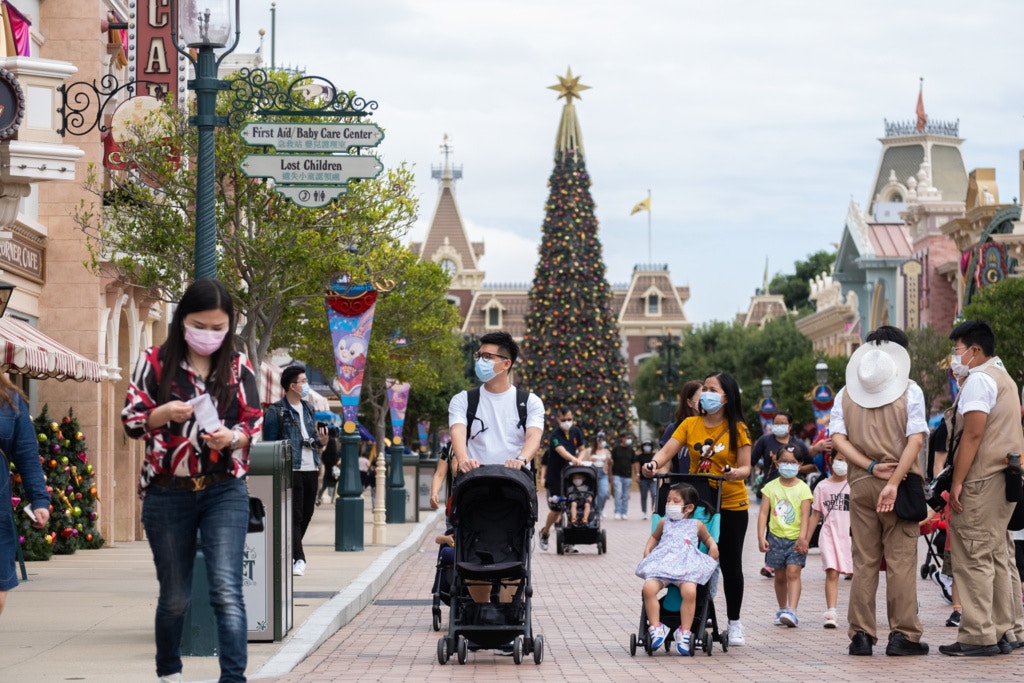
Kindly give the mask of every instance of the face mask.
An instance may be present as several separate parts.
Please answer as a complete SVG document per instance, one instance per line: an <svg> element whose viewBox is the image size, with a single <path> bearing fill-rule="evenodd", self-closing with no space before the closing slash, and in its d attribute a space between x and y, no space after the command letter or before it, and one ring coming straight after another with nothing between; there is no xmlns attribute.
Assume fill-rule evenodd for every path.
<svg viewBox="0 0 1024 683"><path fill-rule="evenodd" d="M684 519L683 506L678 504L667 504L665 508L666 516L669 520L676 521Z"/></svg>
<svg viewBox="0 0 1024 683"><path fill-rule="evenodd" d="M832 465L832 472L838 476L846 476L848 472L848 464L844 461L835 461Z"/></svg>
<svg viewBox="0 0 1024 683"><path fill-rule="evenodd" d="M789 425L783 424L772 424L772 432L774 436L779 437L785 437L789 432Z"/></svg>
<svg viewBox="0 0 1024 683"><path fill-rule="evenodd" d="M191 350L195 353L202 356L209 356L218 350L221 346L227 334L227 330L221 331L199 329L185 325L184 328L184 336L186 343Z"/></svg>
<svg viewBox="0 0 1024 683"><path fill-rule="evenodd" d="M722 405L721 396L714 392L702 392L700 398L700 404L703 410L707 413L714 413L721 409Z"/></svg>
<svg viewBox="0 0 1024 683"><path fill-rule="evenodd" d="M475 361L474 369L476 376L480 381L485 383L495 377L497 373L494 369L494 361L481 358Z"/></svg>
<svg viewBox="0 0 1024 683"><path fill-rule="evenodd" d="M787 479L793 478L798 475L800 466L796 463L785 463L779 465L778 468L780 476Z"/></svg>
<svg viewBox="0 0 1024 683"><path fill-rule="evenodd" d="M301 398L305 399L309 394L311 390L308 383L303 383L300 387L299 393Z"/></svg>
<svg viewBox="0 0 1024 683"><path fill-rule="evenodd" d="M642 450L644 453L650 453L651 451L651 447L649 446L644 446L643 445Z"/></svg>
<svg viewBox="0 0 1024 683"><path fill-rule="evenodd" d="M574 486L578 487L582 486L584 481L583 478L579 477L574 477L572 481Z"/></svg>
<svg viewBox="0 0 1024 683"><path fill-rule="evenodd" d="M570 419L570 421L563 421L559 423L560 428L564 431L568 431L572 428L573 423Z"/></svg>
<svg viewBox="0 0 1024 683"><path fill-rule="evenodd" d="M966 352L965 350L964 354L955 355L951 355L950 360L950 369L954 376L958 378L966 377L969 373L969 367L963 363L962 359Z"/></svg>
<svg viewBox="0 0 1024 683"><path fill-rule="evenodd" d="M625 445L630 446L633 444L633 440L631 439L626 439L625 441Z"/></svg>

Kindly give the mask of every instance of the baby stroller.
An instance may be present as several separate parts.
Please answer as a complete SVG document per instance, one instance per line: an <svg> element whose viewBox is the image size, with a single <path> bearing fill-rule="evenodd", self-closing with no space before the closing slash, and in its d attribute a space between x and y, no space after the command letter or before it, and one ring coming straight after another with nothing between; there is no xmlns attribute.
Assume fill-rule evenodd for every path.
<svg viewBox="0 0 1024 683"><path fill-rule="evenodd" d="M437 647L438 663L445 664L454 653L459 664L465 664L471 644L474 649L499 649L511 644L513 661L518 665L531 652L536 665L543 660L543 635L533 635L531 623L532 582L530 549L537 516L536 490L530 473L490 464L460 475L456 480L452 497L451 523L455 532L455 553L449 592L450 606L448 634L439 639ZM469 590L481 584L490 585L490 602L476 602ZM502 589L514 590L511 602L503 603L497 600Z"/></svg>
<svg viewBox="0 0 1024 683"><path fill-rule="evenodd" d="M451 572L454 559L454 549L450 546L439 546L436 567L434 582L432 589L432 625L434 631L439 631L441 624L441 603L450 607Z"/></svg>
<svg viewBox="0 0 1024 683"><path fill-rule="evenodd" d="M725 480L718 476L694 474L665 474L656 476L660 481L656 508L652 518L652 532L664 514L668 492L672 485L683 483L689 484L697 490L700 502L693 516L704 523L712 537L717 543L720 527L721 482ZM717 577L713 576L706 584L697 587L690 656L694 656L698 649L703 649L708 656L712 654L713 641L719 641L724 652L728 651L728 632L719 632L711 591ZM659 599L662 623L668 627L669 633L665 640L664 649L668 652L676 630L680 625L681 596L677 587L670 585L663 597ZM654 654L650 643L649 624L645 609L642 604L638 632L630 634L630 655L635 656L638 644L642 645L645 652L650 656ZM701 550L707 552L702 543Z"/></svg>
<svg viewBox="0 0 1024 683"><path fill-rule="evenodd" d="M556 552L560 555L564 554L567 545L597 545L598 554L607 553L607 535L605 530L601 529L601 520L593 501L596 495L598 485L597 478L597 471L594 467L585 465L568 466L563 469L561 481L561 516L556 533ZM575 490L573 479L577 477L583 477L583 485L591 494L590 515L581 525L570 519L570 500ZM577 501L577 514L582 516L584 504L582 500Z"/></svg>

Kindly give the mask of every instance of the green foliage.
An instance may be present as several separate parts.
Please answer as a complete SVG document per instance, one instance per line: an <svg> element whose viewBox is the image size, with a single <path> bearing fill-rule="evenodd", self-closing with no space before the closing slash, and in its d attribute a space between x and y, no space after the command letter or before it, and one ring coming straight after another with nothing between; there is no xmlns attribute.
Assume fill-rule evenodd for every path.
<svg viewBox="0 0 1024 683"><path fill-rule="evenodd" d="M951 404L949 385L948 361L951 345L948 335L938 332L930 325L918 330L908 330L909 344L909 352L911 359L910 377L921 387L930 414L942 411Z"/></svg>
<svg viewBox="0 0 1024 683"><path fill-rule="evenodd" d="M600 429L616 433L630 429L631 388L628 382L616 317L611 305L611 293L598 235L598 225L589 188L591 183L583 157L571 151L558 153L549 182L550 192L547 203L538 263L529 293L530 309L525 319L526 331L523 342L522 385L542 398L549 412L561 406L572 407L576 412L576 420L588 440Z"/></svg>
<svg viewBox="0 0 1024 683"><path fill-rule="evenodd" d="M779 294L783 295L787 309L792 310L805 311L811 309L812 305L809 299L810 291L809 282L815 277L821 274L830 272L836 257L835 253L822 250L810 255L803 261L794 262L795 274L775 274L769 285L769 291L774 294Z"/></svg>
<svg viewBox="0 0 1024 683"><path fill-rule="evenodd" d="M1024 318L1021 314L1021 303L1024 299L1024 278L1014 277L980 289L973 296L970 304L965 307L962 314L963 319L980 319L988 321L992 327L996 338L996 352L1004 364L1009 374L1019 386L1024 385ZM947 341L947 354L950 346Z"/></svg>
<svg viewBox="0 0 1024 683"><path fill-rule="evenodd" d="M375 282L398 279L397 264L370 257L403 235L415 220L418 202L412 194L413 174L404 164L384 171L378 179L350 182L348 193L320 209L300 208L277 193L269 180L246 177L239 167L245 156L266 151L246 144L236 129L218 128L215 135L216 163L217 243L220 257L218 277L226 283L245 324L239 334L248 356L258 365L268 350L275 326L301 312L300 302L322 299L326 285L340 273L366 273ZM139 141L122 141L124 159L132 170L102 174L92 167L86 185L105 205L83 202L73 212L74 219L89 239L92 270L150 290L174 302L192 278L195 190L196 129L187 125L187 113L168 108L134 129ZM227 114L230 94L220 95L217 112ZM280 72L270 74L285 87L290 79Z"/></svg>
<svg viewBox="0 0 1024 683"><path fill-rule="evenodd" d="M43 529L35 529L27 516L20 510L28 505L24 488L12 462L12 472L14 482L13 497L19 499L15 509L19 537L23 539L22 548L26 560L48 560L52 554L73 554L78 548L92 549L101 547L105 541L96 527L98 516L95 471L89 462L86 442L72 410L58 423L50 418L46 405L34 420L39 446L40 458L51 500L51 518Z"/></svg>

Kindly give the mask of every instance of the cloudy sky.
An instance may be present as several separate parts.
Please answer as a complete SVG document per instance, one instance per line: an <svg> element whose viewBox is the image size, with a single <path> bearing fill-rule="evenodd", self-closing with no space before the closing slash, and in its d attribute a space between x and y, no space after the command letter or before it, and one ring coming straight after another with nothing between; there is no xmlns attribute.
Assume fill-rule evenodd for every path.
<svg viewBox="0 0 1024 683"><path fill-rule="evenodd" d="M851 197L864 207L878 160L884 120L909 121L914 115L920 77L924 77L924 105L931 120L959 120L967 168L996 167L1001 202L1019 196L1017 153L1024 145L1024 92L1020 40L1024 1L986 0L966 5L960 0L858 0L851 2L812 0L513 0L373 0L369 2L277 0L275 65L299 67L380 103L374 119L387 130L380 151L385 164L411 163L416 173L422 218L409 239L422 238L436 202L437 186L429 171L443 160L438 147L447 133L465 177L457 183L457 198L471 238L485 240L487 253L481 262L489 282L529 282L533 275L562 100L549 88L568 67L590 87L577 104L609 281L626 283L635 263L668 263L676 283L691 286L688 317L696 323L732 318L761 284L767 257L770 273L792 272L793 261L838 242ZM265 59L270 60L271 0L244 0L240 52L256 49L259 28L266 29ZM649 249L646 214L628 213L651 189L653 241Z"/></svg>

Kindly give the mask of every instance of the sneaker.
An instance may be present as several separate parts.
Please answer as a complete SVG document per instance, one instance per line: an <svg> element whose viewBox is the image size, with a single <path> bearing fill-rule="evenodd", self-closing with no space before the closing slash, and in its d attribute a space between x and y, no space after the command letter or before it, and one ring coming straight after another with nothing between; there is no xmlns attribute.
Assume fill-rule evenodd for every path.
<svg viewBox="0 0 1024 683"><path fill-rule="evenodd" d="M512 656L514 652L512 644L507 644L502 646L495 651L496 656Z"/></svg>
<svg viewBox="0 0 1024 683"><path fill-rule="evenodd" d="M961 621L961 611L953 609L954 610L946 621L945 624L946 627L954 627L959 628Z"/></svg>
<svg viewBox="0 0 1024 683"><path fill-rule="evenodd" d="M662 623L659 623L658 626L653 626L649 627L650 647L652 651L657 650L664 642L669 632L669 628Z"/></svg>
<svg viewBox="0 0 1024 683"><path fill-rule="evenodd" d="M774 578L774 569L768 566L761 567L760 574L767 578Z"/></svg>
<svg viewBox="0 0 1024 683"><path fill-rule="evenodd" d="M300 559L293 562L293 576L304 576L306 568L306 562Z"/></svg>
<svg viewBox="0 0 1024 683"><path fill-rule="evenodd" d="M865 631L857 631L852 638L849 647L849 654L852 656L871 656L873 644L871 637Z"/></svg>
<svg viewBox="0 0 1024 683"><path fill-rule="evenodd" d="M547 551L549 546L549 534L545 533L541 533L540 538L540 547L543 551Z"/></svg>
<svg viewBox="0 0 1024 683"><path fill-rule="evenodd" d="M647 520L648 518L648 517L647 513L643 513L642 516L642 520Z"/></svg>
<svg viewBox="0 0 1024 683"><path fill-rule="evenodd" d="M799 623L795 610L787 609L780 615L780 620L782 624L790 628L798 627Z"/></svg>
<svg viewBox="0 0 1024 683"><path fill-rule="evenodd" d="M838 624L836 612L833 610L827 610L824 614L824 628L829 629L833 629L837 628Z"/></svg>
<svg viewBox="0 0 1024 683"><path fill-rule="evenodd" d="M682 656L689 656L691 653L691 637L692 635L690 631L682 631L681 628L677 628L674 635L675 646L677 653Z"/></svg>
<svg viewBox="0 0 1024 683"><path fill-rule="evenodd" d="M946 603L951 605L953 604L952 593L952 577L942 574L939 570L935 570L930 573L930 577L935 584L940 588L941 595Z"/></svg>
<svg viewBox="0 0 1024 683"><path fill-rule="evenodd" d="M579 550L573 545L564 545L564 554L578 554Z"/></svg>
<svg viewBox="0 0 1024 683"><path fill-rule="evenodd" d="M159 677L158 683L181 683L182 679L180 673L176 674L173 674L169 676Z"/></svg>
<svg viewBox="0 0 1024 683"><path fill-rule="evenodd" d="M729 621L728 624L729 646L744 646L745 644L744 631L741 622L737 620L738 621Z"/></svg>
<svg viewBox="0 0 1024 683"><path fill-rule="evenodd" d="M926 643L909 641L904 634L898 631L891 631L889 637L888 643L885 654L889 656L904 656L927 655L929 651L929 647Z"/></svg>
<svg viewBox="0 0 1024 683"><path fill-rule="evenodd" d="M782 624L781 617L785 610L780 608L776 613L774 618L773 625L778 626L784 625Z"/></svg>

